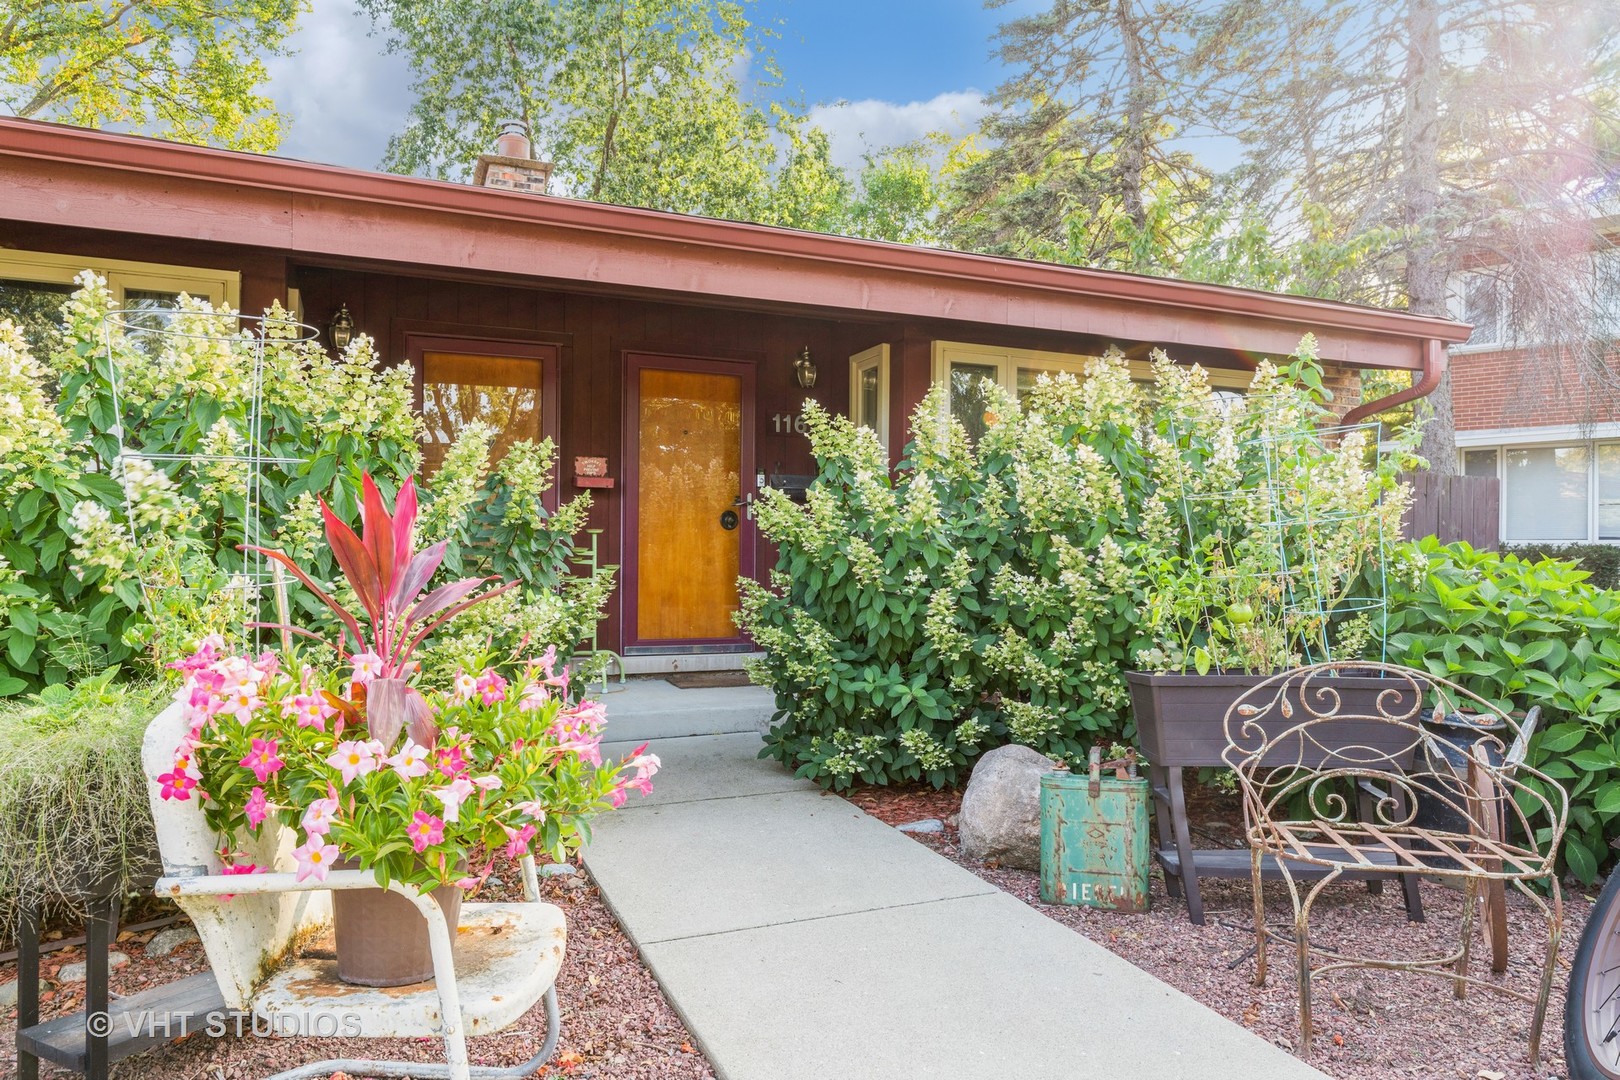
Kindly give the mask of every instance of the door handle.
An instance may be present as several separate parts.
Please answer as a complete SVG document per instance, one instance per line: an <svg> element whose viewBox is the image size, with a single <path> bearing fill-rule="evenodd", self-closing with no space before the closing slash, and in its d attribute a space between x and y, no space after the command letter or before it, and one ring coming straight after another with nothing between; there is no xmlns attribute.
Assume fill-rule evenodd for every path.
<svg viewBox="0 0 1620 1080"><path fill-rule="evenodd" d="M741 495L734 499L732 506L737 507L742 507L744 512L750 521L755 517L753 513L754 495L751 491L745 495Z"/></svg>

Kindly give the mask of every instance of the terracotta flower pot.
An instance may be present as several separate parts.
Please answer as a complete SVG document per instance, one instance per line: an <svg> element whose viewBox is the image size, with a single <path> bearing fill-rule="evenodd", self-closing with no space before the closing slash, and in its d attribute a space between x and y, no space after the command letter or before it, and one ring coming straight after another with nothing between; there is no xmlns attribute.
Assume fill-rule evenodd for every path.
<svg viewBox="0 0 1620 1080"><path fill-rule="evenodd" d="M431 980L434 976L427 922L412 902L398 893L378 888L332 891L332 901L338 975L343 982L372 987L392 987ZM453 940L458 924L463 890L447 884L432 891L445 917ZM358 868L353 864L346 864L345 869Z"/></svg>

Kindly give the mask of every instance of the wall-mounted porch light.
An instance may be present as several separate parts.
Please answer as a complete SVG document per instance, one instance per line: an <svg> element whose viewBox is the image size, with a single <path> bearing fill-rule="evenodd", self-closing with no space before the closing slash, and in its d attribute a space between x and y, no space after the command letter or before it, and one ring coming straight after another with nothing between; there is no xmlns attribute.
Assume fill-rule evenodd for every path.
<svg viewBox="0 0 1620 1080"><path fill-rule="evenodd" d="M329 325L329 339L334 348L341 350L347 348L353 338L355 330L355 323L347 309L346 305L341 305L337 313L333 316Z"/></svg>
<svg viewBox="0 0 1620 1080"><path fill-rule="evenodd" d="M796 381L799 387L806 390L812 389L816 382L818 373L807 344L793 361L793 369Z"/></svg>

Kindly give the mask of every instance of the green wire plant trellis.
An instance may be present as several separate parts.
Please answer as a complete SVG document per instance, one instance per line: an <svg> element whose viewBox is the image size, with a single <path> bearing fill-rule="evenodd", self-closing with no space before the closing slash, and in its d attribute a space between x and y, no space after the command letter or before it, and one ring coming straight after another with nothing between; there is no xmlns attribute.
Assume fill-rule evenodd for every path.
<svg viewBox="0 0 1620 1080"><path fill-rule="evenodd" d="M1272 595L1291 647L1297 647L1300 663L1365 659L1359 646L1353 655L1341 655L1333 632L1353 619L1365 619L1380 661L1387 659L1388 615L1387 561L1391 540L1381 511L1387 495L1381 489L1373 502L1359 507L1344 492L1324 490L1316 481L1316 463L1346 444L1365 447L1373 466L1368 475L1385 476L1392 453L1382 440L1382 424L1374 422L1254 437L1237 445L1248 483L1217 492L1189 493L1184 472L1178 499L1189 559L1203 559L1206 571L1232 595ZM1176 446L1183 445L1174 423L1170 433ZM1369 544L1376 555L1366 558L1350 553L1367 551Z"/></svg>
<svg viewBox="0 0 1620 1080"><path fill-rule="evenodd" d="M169 487L179 473L205 471L240 490L235 520L227 512L215 524L222 538L221 550L241 552L241 565L230 569L226 584L182 584L160 581L143 572L139 583L150 613L156 618L155 594L160 590L225 591L243 614L240 629L243 643L260 644L260 608L267 591L275 598L277 622L287 622L285 590L279 574L253 547L265 545L262 498L266 466L293 468L307 464L307 459L273 455L267 451L263 397L267 340L292 346L317 340L319 330L289 317L239 315L228 310L217 312L187 310L184 304L113 308L102 319L102 342L112 405L111 433L117 443L112 476L122 485L128 537L137 554L158 550L161 527L138 503L140 485ZM233 403L242 407L238 447L227 453L184 453L159 445L133 445L127 420L139 406L132 399L120 358L131 345L157 363L167 354L201 347L225 352L246 374L244 400ZM143 417L142 431L162 432L191 419L192 401L176 388L154 404L157 411ZM230 423L223 415L213 421Z"/></svg>

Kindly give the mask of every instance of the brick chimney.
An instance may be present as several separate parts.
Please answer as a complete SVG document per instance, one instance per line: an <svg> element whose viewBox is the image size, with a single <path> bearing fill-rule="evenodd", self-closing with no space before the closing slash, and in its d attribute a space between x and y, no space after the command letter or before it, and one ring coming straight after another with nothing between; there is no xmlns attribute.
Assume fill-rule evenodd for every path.
<svg viewBox="0 0 1620 1080"><path fill-rule="evenodd" d="M553 168L552 163L533 159L528 125L519 120L500 121L494 154L479 155L474 170L473 183L478 186L542 195L547 193L549 178Z"/></svg>

